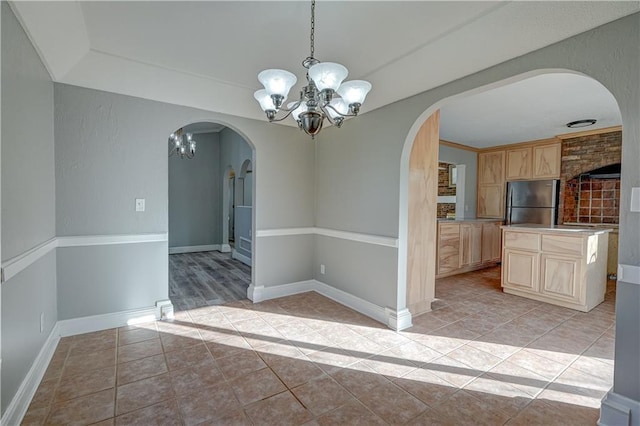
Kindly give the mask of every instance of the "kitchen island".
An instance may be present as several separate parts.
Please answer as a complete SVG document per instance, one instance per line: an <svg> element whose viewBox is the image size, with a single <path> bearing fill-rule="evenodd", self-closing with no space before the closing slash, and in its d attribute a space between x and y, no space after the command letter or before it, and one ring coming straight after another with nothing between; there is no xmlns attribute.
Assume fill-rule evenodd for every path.
<svg viewBox="0 0 640 426"><path fill-rule="evenodd" d="M503 241L502 268L502 287L504 292L585 312L589 311L603 301L606 289L607 269L608 234L612 229L592 228L579 228L571 226L511 225L502 227Z"/></svg>

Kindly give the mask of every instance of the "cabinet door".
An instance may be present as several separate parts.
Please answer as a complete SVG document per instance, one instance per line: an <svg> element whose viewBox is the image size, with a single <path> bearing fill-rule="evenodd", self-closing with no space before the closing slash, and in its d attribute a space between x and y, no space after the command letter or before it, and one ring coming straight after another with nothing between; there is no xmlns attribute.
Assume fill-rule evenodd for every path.
<svg viewBox="0 0 640 426"><path fill-rule="evenodd" d="M437 264L437 273L440 274L451 272L459 269L460 253L460 224L444 224L440 223L438 229L438 241Z"/></svg>
<svg viewBox="0 0 640 426"><path fill-rule="evenodd" d="M555 144L537 146L533 148L533 179L550 178L559 178L561 169L561 146L560 142Z"/></svg>
<svg viewBox="0 0 640 426"><path fill-rule="evenodd" d="M531 179L532 175L532 147L527 147L525 148L511 149L506 151L506 180L520 180Z"/></svg>
<svg viewBox="0 0 640 426"><path fill-rule="evenodd" d="M539 283L539 279L538 275L539 271L539 254L537 253L509 249L505 249L504 254L502 268L502 287L515 289L523 291L538 293Z"/></svg>
<svg viewBox="0 0 640 426"><path fill-rule="evenodd" d="M582 259L574 257L554 254L541 254L541 292L550 298L577 303L582 303L580 290L582 281L581 272Z"/></svg>
<svg viewBox="0 0 640 426"><path fill-rule="evenodd" d="M489 152L478 154L478 182L480 185L485 184L500 184L504 183L504 173L505 151L493 151Z"/></svg>
<svg viewBox="0 0 640 426"><path fill-rule="evenodd" d="M504 207L505 201L503 192L504 184L496 184L494 185L479 185L477 196L477 217L482 218L504 218Z"/></svg>
<svg viewBox="0 0 640 426"><path fill-rule="evenodd" d="M500 223L494 222L482 224L482 236L481 259L482 263L489 262L499 261L501 257L501 234Z"/></svg>

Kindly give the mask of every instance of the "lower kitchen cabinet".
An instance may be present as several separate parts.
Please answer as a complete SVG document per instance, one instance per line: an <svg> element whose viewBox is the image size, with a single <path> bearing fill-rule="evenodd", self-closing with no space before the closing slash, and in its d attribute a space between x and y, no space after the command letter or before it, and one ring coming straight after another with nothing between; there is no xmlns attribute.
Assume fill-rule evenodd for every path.
<svg viewBox="0 0 640 426"><path fill-rule="evenodd" d="M569 229L519 226L503 226L503 238L504 244L502 270L502 286L504 292L585 312L589 311L603 301L606 289L608 236L609 230L596 228L588 229L573 228Z"/></svg>
<svg viewBox="0 0 640 426"><path fill-rule="evenodd" d="M437 250L436 259L437 272L436 277L443 277L494 265L501 260L501 221L463 220L445 221L438 222Z"/></svg>

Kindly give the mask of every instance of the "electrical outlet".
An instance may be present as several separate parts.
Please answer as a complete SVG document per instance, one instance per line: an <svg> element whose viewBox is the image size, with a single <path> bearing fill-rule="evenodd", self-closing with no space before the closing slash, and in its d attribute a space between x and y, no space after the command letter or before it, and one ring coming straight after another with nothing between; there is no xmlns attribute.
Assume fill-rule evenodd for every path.
<svg viewBox="0 0 640 426"><path fill-rule="evenodd" d="M326 265L322 264L320 266L320 272L321 274L325 274L325 266Z"/></svg>
<svg viewBox="0 0 640 426"><path fill-rule="evenodd" d="M135 211L138 212L144 212L145 210L145 199L144 199L138 198L140 199L135 199Z"/></svg>
<svg viewBox="0 0 640 426"><path fill-rule="evenodd" d="M43 333L44 331L44 313L43 311L40 315L40 333Z"/></svg>

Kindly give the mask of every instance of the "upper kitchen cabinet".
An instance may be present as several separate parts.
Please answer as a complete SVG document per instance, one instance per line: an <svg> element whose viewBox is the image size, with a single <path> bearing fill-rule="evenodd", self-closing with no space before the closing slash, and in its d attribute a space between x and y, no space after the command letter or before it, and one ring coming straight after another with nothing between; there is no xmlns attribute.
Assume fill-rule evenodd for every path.
<svg viewBox="0 0 640 426"><path fill-rule="evenodd" d="M533 179L556 179L560 178L561 166L561 142L557 142L552 144L533 146Z"/></svg>
<svg viewBox="0 0 640 426"><path fill-rule="evenodd" d="M505 150L500 150L498 151L492 151L480 153L478 155L478 184L503 184L505 179L504 171L505 159Z"/></svg>
<svg viewBox="0 0 640 426"><path fill-rule="evenodd" d="M532 167L533 163L532 158L532 147L519 148L506 150L506 181L517 180L526 180L532 178Z"/></svg>

